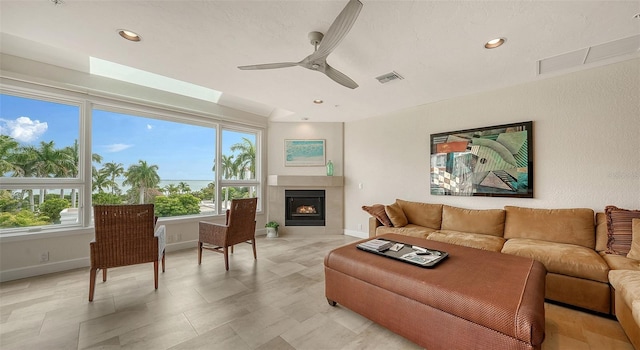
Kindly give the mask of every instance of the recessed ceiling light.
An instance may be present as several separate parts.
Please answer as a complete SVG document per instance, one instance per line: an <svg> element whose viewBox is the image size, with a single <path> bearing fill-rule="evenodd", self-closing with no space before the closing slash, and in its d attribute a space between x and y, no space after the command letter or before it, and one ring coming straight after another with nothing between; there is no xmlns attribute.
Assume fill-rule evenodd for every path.
<svg viewBox="0 0 640 350"><path fill-rule="evenodd" d="M506 40L505 38L496 38L491 40L490 40L483 46L487 49L491 49L496 48L504 44Z"/></svg>
<svg viewBox="0 0 640 350"><path fill-rule="evenodd" d="M121 30L118 30L119 35L125 39L131 41L138 42L142 39L141 38L137 33L127 30L123 29L119 29Z"/></svg>
<svg viewBox="0 0 640 350"><path fill-rule="evenodd" d="M321 99L316 99L312 101L314 102L312 103L318 104L322 104L324 101Z"/></svg>

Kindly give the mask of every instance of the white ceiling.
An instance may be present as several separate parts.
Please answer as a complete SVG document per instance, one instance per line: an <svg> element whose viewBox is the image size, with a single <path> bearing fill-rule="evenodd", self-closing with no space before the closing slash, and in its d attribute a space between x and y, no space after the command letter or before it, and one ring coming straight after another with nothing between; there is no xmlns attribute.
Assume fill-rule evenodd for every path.
<svg viewBox="0 0 640 350"><path fill-rule="evenodd" d="M354 90L343 87L322 74L299 67L256 71L240 71L236 66L273 62L298 61L314 51L306 36L311 31L325 32L348 0L334 1L188 1L104 1L64 0L56 6L50 0L22 1L0 0L1 52L88 72L90 56L217 90L222 92L221 104L263 115L273 121L299 121L306 117L312 122L352 121L444 99L505 87L639 56L638 46L630 53L603 58L587 64L570 65L542 75L538 75L538 60L549 58L640 34L639 1L401 1L361 0L364 6L351 31L327 59L328 63L361 85ZM125 41L117 35L117 28L137 31L144 38L138 43ZM406 79L381 84L374 78L394 70ZM495 37L504 37L508 40L500 49L488 50L483 47L486 41ZM321 105L312 103L315 98L325 100Z"/></svg>

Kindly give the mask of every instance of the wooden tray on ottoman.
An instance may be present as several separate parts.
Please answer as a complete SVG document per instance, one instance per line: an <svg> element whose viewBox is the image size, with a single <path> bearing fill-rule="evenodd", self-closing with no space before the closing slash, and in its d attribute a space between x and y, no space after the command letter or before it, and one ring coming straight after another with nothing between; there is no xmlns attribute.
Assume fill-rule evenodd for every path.
<svg viewBox="0 0 640 350"><path fill-rule="evenodd" d="M330 251L325 258L325 295L331 305L339 304L358 313L429 350L447 349L540 349L544 336L545 319L544 315L545 269L542 264L531 259L428 240L429 248L448 252L448 259L434 268L422 268L357 249L357 242ZM428 242L421 238L392 234L376 237L412 245L422 246Z"/></svg>

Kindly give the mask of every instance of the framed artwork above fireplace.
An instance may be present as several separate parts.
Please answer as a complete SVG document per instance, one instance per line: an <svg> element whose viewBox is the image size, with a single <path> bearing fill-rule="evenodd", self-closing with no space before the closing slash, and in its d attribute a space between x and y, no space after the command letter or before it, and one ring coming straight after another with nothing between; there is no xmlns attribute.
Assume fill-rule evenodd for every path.
<svg viewBox="0 0 640 350"><path fill-rule="evenodd" d="M290 140L288 139L284 141L285 163L284 165L293 167L298 166L325 166L326 161L325 158L325 140L321 139L311 140Z"/></svg>

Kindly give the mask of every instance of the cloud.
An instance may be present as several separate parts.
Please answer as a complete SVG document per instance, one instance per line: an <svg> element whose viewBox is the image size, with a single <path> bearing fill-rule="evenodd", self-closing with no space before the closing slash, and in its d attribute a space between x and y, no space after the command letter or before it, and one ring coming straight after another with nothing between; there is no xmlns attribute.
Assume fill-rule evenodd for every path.
<svg viewBox="0 0 640 350"><path fill-rule="evenodd" d="M131 147L133 147L133 145L123 144L112 144L106 146L106 151L110 153L119 152L127 149Z"/></svg>
<svg viewBox="0 0 640 350"><path fill-rule="evenodd" d="M147 124L147 129L149 130L153 128L153 126L149 124Z"/></svg>
<svg viewBox="0 0 640 350"><path fill-rule="evenodd" d="M14 120L10 120L0 119L5 125L4 126L0 125L0 130L3 134L7 134L17 141L22 142L31 142L37 139L47 131L49 125L45 122L41 122L38 120L32 120L28 117L21 116Z"/></svg>

